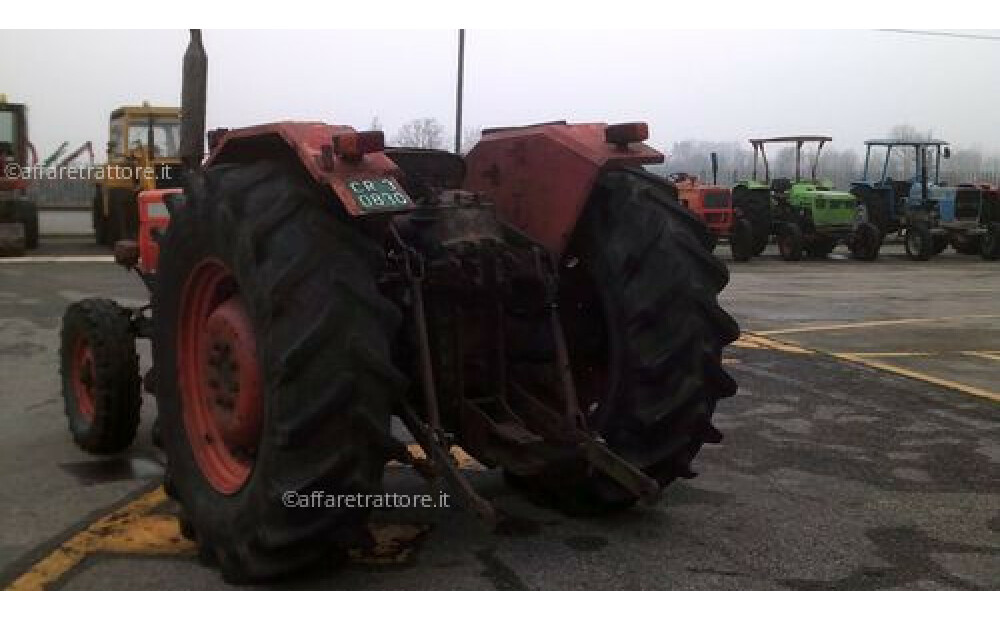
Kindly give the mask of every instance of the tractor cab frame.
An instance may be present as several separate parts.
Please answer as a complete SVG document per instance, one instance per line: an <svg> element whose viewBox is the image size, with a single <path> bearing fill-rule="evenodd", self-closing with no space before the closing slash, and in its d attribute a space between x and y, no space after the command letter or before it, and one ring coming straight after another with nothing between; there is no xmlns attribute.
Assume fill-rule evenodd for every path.
<svg viewBox="0 0 1000 620"><path fill-rule="evenodd" d="M959 253L971 254L983 251L984 258L992 252L983 250L990 242L991 225L995 230L1000 216L990 208L984 191L976 185L947 186L941 182L941 160L950 158L950 146L946 140L924 140L874 139L865 141L866 153L862 179L852 184L851 190L861 202L866 218L879 228L880 234L903 233L907 255L916 260L924 260L944 250L950 242ZM893 154L913 152L914 172L908 179L894 179L890 170ZM875 150L884 149L883 157L877 158ZM903 176L908 175L904 165Z"/></svg>
<svg viewBox="0 0 1000 620"><path fill-rule="evenodd" d="M734 188L734 203L756 193L759 197L756 203L763 203L762 197L766 196L770 219L769 232L776 237L782 257L786 260L800 260L803 252L815 258L825 258L839 242L845 242L856 258L871 260L877 257L879 248L878 238L871 229L857 230L857 202L851 194L833 189L832 184L819 180L817 174L822 148L832 137L819 135L797 135L749 139L754 151L753 179ZM770 163L767 157L767 145L792 144L795 150L794 179L783 177L772 177ZM803 177L803 147L808 144L816 144L816 150L809 168L809 177ZM763 183L757 178L761 163L763 167Z"/></svg>
<svg viewBox="0 0 1000 620"><path fill-rule="evenodd" d="M180 187L180 107L154 106L145 103L137 106L122 106L110 113L107 149L107 162L101 170L96 183L93 204L93 224L97 243L113 247L118 240L137 238L139 225L138 208L138 194L143 191Z"/></svg>

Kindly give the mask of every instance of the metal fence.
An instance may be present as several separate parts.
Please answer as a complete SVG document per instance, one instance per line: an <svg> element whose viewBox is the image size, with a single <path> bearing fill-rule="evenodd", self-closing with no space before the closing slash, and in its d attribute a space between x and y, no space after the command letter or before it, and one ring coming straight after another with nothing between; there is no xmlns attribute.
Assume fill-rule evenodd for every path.
<svg viewBox="0 0 1000 620"><path fill-rule="evenodd" d="M94 182L88 179L72 178L47 178L43 177L32 181L29 186L28 194L40 207L54 209L60 208L69 209L77 209L90 208L94 194Z"/></svg>

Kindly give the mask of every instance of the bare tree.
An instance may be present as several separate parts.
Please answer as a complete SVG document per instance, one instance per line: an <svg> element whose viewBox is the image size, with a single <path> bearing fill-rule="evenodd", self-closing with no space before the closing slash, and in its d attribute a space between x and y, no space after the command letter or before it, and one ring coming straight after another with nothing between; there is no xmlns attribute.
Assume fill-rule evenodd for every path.
<svg viewBox="0 0 1000 620"><path fill-rule="evenodd" d="M369 125L369 130L374 131L382 130L383 128L382 124L378 115L374 115Z"/></svg>
<svg viewBox="0 0 1000 620"><path fill-rule="evenodd" d="M410 121L401 127L394 137L393 142L395 146L423 148L444 148L445 128L435 118L423 118Z"/></svg>

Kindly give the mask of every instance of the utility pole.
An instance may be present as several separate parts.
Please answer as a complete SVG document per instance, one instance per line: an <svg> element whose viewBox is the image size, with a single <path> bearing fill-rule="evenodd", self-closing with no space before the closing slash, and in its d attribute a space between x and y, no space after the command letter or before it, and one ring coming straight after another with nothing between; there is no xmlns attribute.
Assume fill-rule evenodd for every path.
<svg viewBox="0 0 1000 620"><path fill-rule="evenodd" d="M465 30L459 29L458 36L458 55L457 76L456 99L455 154L461 154L462 130L463 98Z"/></svg>

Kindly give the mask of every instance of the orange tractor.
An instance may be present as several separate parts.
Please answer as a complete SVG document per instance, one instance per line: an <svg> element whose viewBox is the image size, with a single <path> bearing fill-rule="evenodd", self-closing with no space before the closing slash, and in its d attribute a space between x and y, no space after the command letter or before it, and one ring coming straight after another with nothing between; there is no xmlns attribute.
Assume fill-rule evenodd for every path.
<svg viewBox="0 0 1000 620"><path fill-rule="evenodd" d="M716 154L712 152L713 180L712 184L702 183L696 176L681 172L668 175L668 180L675 186L679 202L701 220L707 229L706 245L713 251L720 237L728 239L733 259L737 261L748 261L753 254L753 232L750 222L737 210L733 209L731 189L717 184L717 161Z"/></svg>
<svg viewBox="0 0 1000 620"><path fill-rule="evenodd" d="M164 487L180 506L181 529L231 582L256 581L293 571L368 542L369 503L288 504L288 496L365 498L381 493L384 467L395 458L427 476L446 480L457 499L491 525L505 519L461 474L450 451L458 446L532 496L574 513L604 512L655 499L672 480L694 476L690 464L703 445L722 439L711 420L718 400L735 393L737 386L721 364L722 349L738 336L738 325L717 303L729 273L701 244L702 225L675 200L672 187L640 166L662 161L662 155L644 144L646 124L554 124L490 130L465 158L444 151L385 148L382 133L320 123L285 122L209 133L209 156L202 162L206 59L197 30L185 56L181 142L184 190L154 190L141 195L139 240L118 242L115 260L135 271L151 289L150 305L126 309L109 300L82 300L67 308L62 329L61 366L67 415L75 442L92 453L113 453L130 446L138 421L141 386L156 396L158 436L167 458ZM154 364L140 381L135 339L151 338ZM410 438L389 432L392 417L402 420ZM420 443L426 458L416 459L406 448L408 440Z"/></svg>

